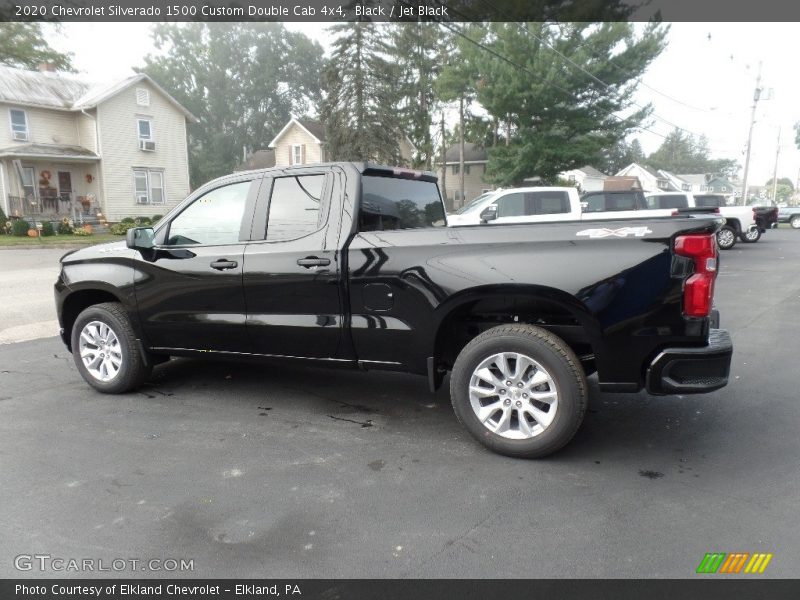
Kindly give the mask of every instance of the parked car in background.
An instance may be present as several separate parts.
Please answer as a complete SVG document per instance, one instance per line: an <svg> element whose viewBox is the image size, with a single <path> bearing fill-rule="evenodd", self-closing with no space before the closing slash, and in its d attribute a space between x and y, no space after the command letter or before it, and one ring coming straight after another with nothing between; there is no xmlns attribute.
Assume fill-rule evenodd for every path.
<svg viewBox="0 0 800 600"><path fill-rule="evenodd" d="M577 190L572 187L522 187L494 191L481 195L455 213L447 216L448 226L476 225L490 222L494 224L549 222L581 219L580 201Z"/></svg>
<svg viewBox="0 0 800 600"><path fill-rule="evenodd" d="M792 228L800 229L800 206L788 206L779 208L778 213L778 222L783 223L789 223Z"/></svg>
<svg viewBox="0 0 800 600"><path fill-rule="evenodd" d="M748 202L748 206L753 208L757 224L761 233L763 233L770 229L777 227L778 221L778 214L779 208L773 201L765 199L758 199Z"/></svg>
<svg viewBox="0 0 800 600"><path fill-rule="evenodd" d="M759 240L762 232L757 224L753 208L745 206L727 206L724 196L713 194L693 194L689 192L664 192L647 196L648 205L652 208L670 206L674 208L707 208L718 209L719 213L725 220L725 224L717 235L720 248L726 250L734 247L738 239L747 243L753 243Z"/></svg>

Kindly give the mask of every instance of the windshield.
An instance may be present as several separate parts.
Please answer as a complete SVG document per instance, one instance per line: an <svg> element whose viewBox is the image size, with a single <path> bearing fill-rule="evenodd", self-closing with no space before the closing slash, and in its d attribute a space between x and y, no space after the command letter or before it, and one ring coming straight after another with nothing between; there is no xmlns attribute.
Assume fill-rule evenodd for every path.
<svg viewBox="0 0 800 600"><path fill-rule="evenodd" d="M455 214L460 215L470 212L476 208L480 204L488 198L494 195L496 192L486 192L475 198L471 201L456 211Z"/></svg>

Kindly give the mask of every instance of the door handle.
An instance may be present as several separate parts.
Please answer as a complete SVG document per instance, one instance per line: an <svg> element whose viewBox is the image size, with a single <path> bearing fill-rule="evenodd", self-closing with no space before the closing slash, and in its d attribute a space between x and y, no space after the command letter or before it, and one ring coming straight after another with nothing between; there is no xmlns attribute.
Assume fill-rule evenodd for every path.
<svg viewBox="0 0 800 600"><path fill-rule="evenodd" d="M313 256L312 256L296 260L298 265L306 268L310 268L320 266L326 266L330 265L330 260L326 258L321 258Z"/></svg>
<svg viewBox="0 0 800 600"><path fill-rule="evenodd" d="M233 269L238 266L238 261L230 261L226 259L220 259L215 261L210 264L211 268L218 270L222 270Z"/></svg>

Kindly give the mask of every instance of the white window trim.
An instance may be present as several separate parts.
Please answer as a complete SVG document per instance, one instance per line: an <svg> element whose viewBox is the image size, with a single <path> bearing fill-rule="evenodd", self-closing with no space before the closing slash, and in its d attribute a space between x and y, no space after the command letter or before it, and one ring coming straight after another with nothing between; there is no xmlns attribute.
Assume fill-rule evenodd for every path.
<svg viewBox="0 0 800 600"><path fill-rule="evenodd" d="M155 141L155 138L153 128L153 122L151 118L145 117L136 117L136 129L137 137L139 141ZM150 134L149 137L142 137L140 130L140 122L147 121L148 122Z"/></svg>
<svg viewBox="0 0 800 600"><path fill-rule="evenodd" d="M303 164L302 161L302 144L291 144L292 156L292 165L299 165Z"/></svg>
<svg viewBox="0 0 800 600"><path fill-rule="evenodd" d="M162 206L166 204L167 200L166 189L165 170L161 169L133 168L132 173L133 192L135 204L141 206L147 205L152 206ZM154 203L152 198L151 173L160 173L161 179L162 201L159 203ZM147 203L139 203L139 192L136 186L137 173L145 173L147 192Z"/></svg>
<svg viewBox="0 0 800 600"><path fill-rule="evenodd" d="M9 125L12 137L12 141L21 141L26 142L30 140L30 124L26 109L10 107L8 112L9 118ZM12 117L12 111L20 112L24 115L25 121L25 140L14 140L14 134L15 132Z"/></svg>

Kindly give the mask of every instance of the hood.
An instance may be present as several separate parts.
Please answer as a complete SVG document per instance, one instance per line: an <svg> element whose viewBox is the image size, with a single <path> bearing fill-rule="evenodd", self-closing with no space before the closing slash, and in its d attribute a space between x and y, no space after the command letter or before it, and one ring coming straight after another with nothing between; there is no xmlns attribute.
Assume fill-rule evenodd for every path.
<svg viewBox="0 0 800 600"><path fill-rule="evenodd" d="M133 253L137 251L128 248L126 243L123 239L122 241L99 244L73 250L63 255L60 259L61 263L70 263L103 258L113 256L118 256L125 253Z"/></svg>

